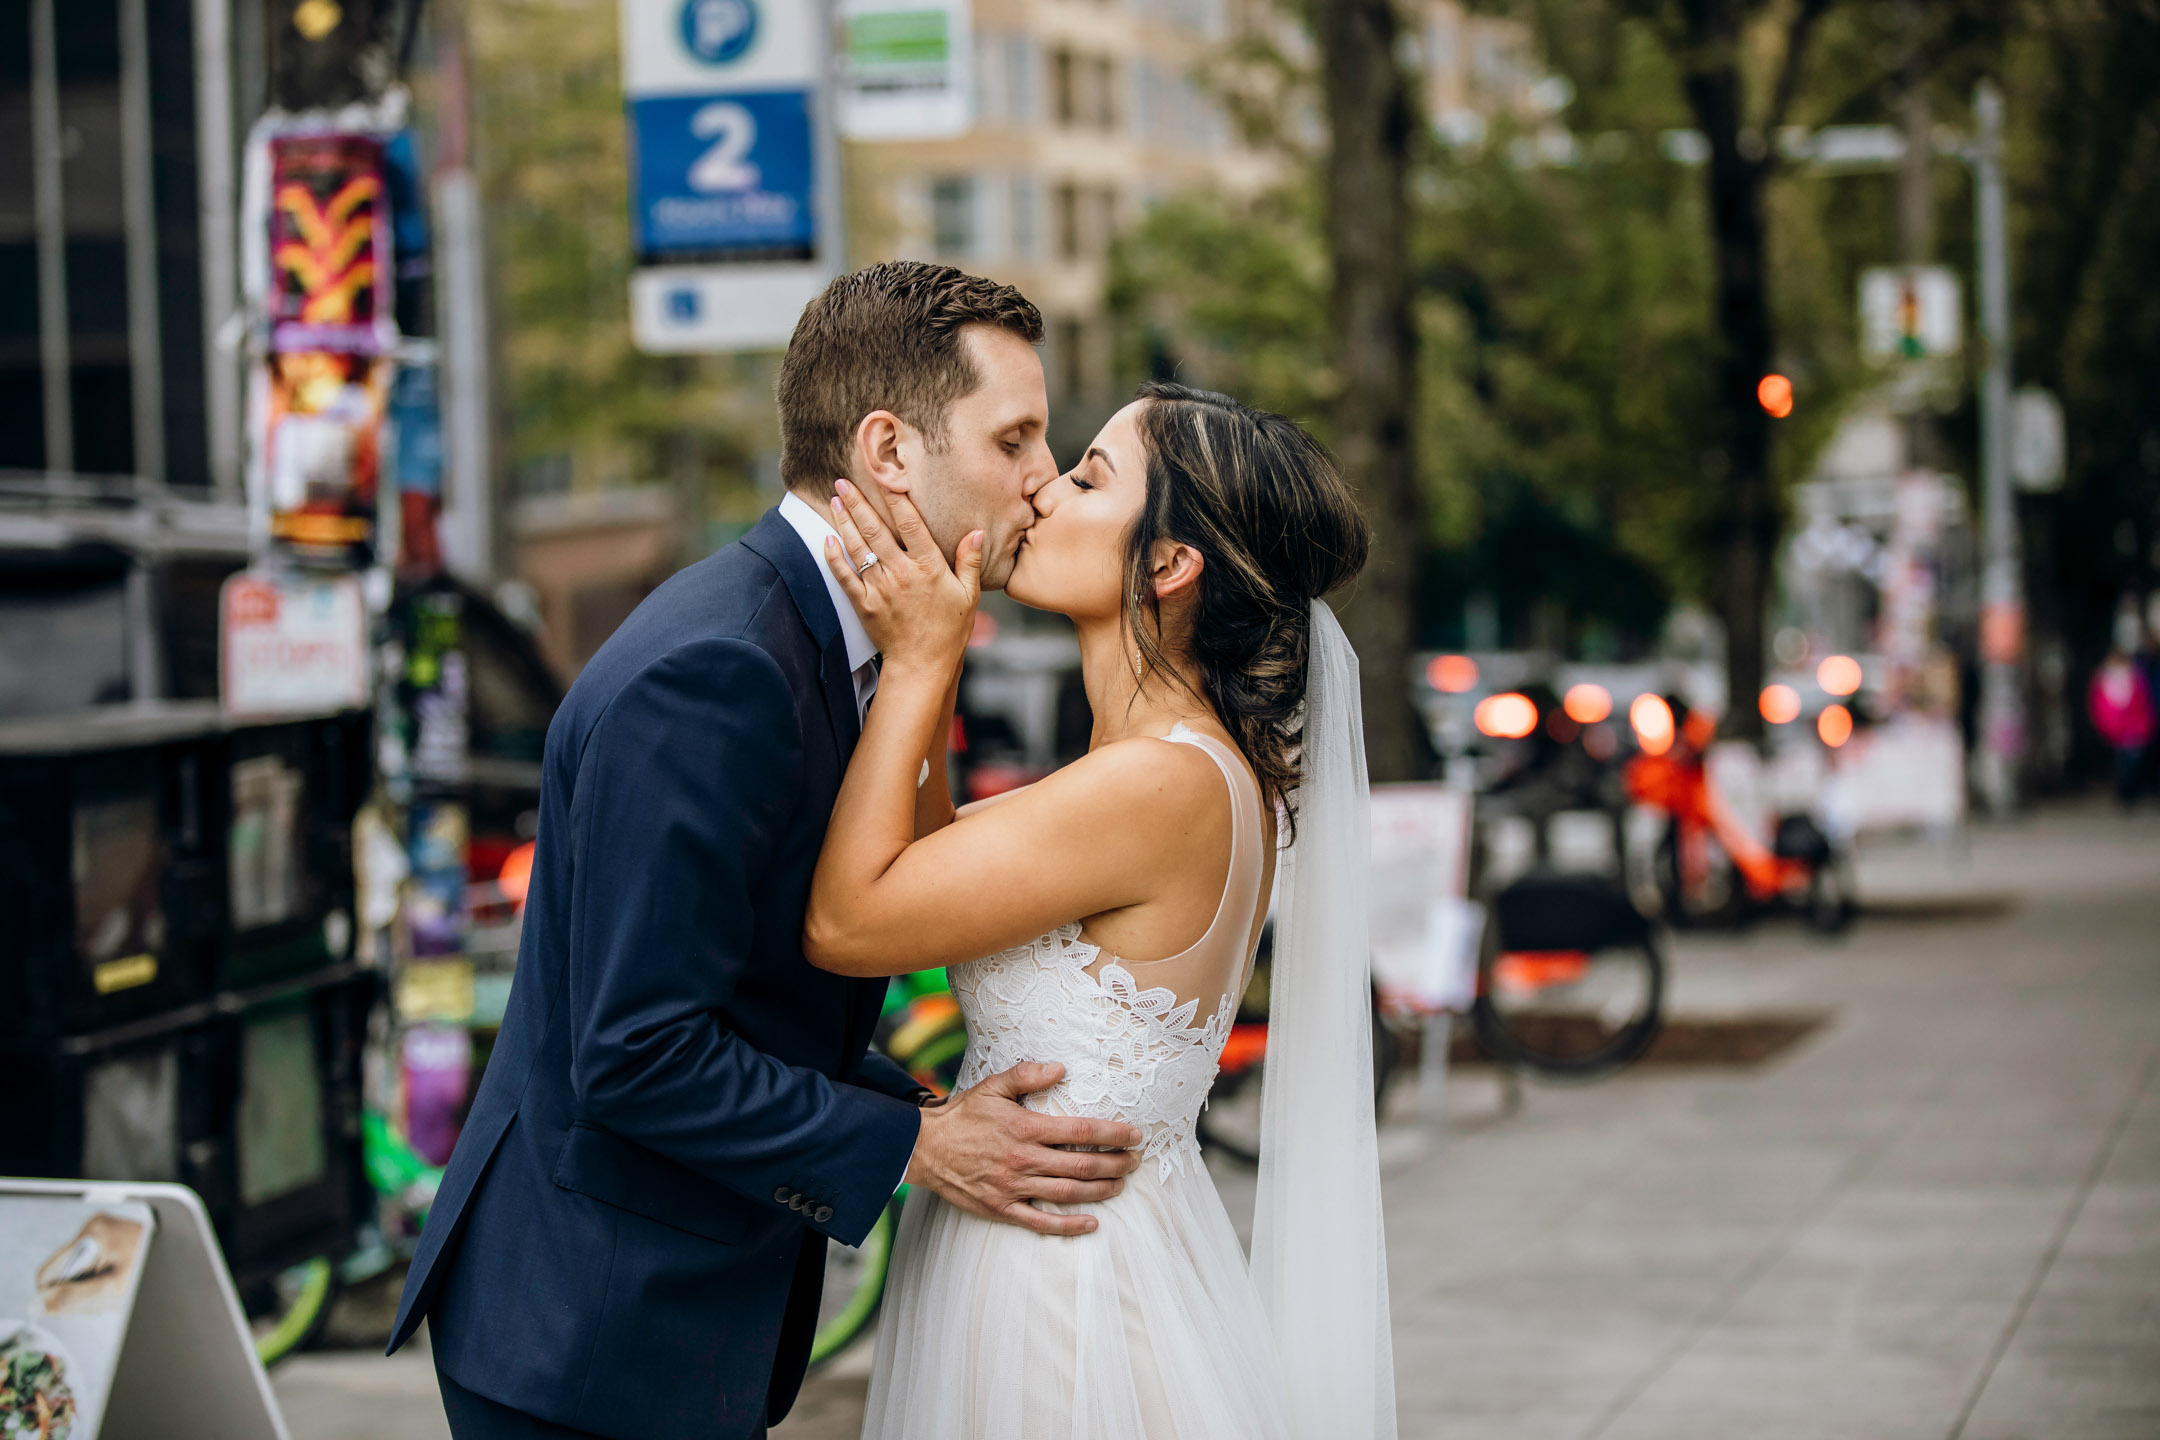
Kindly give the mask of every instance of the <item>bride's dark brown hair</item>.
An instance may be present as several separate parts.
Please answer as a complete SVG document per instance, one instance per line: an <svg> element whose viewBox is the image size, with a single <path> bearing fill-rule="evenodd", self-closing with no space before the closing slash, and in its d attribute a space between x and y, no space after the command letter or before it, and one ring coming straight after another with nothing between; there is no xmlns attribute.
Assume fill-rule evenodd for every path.
<svg viewBox="0 0 2160 1440"><path fill-rule="evenodd" d="M1145 500L1126 542L1123 611L1144 671L1176 676L1179 668L1166 653L1149 560L1159 540L1191 545L1205 560L1188 625L1181 636L1192 678L1250 765L1267 804L1281 803L1297 787L1312 601L1349 582L1365 564L1370 528L1327 451L1296 422L1212 392L1160 381L1142 385L1137 425L1147 457Z"/></svg>

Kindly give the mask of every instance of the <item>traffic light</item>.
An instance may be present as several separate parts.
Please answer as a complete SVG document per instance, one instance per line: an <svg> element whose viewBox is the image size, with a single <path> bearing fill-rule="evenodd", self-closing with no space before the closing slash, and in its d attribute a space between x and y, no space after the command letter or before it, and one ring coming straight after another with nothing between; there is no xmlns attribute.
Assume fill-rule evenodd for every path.
<svg viewBox="0 0 2160 1440"><path fill-rule="evenodd" d="M1783 419L1791 414L1794 406L1794 392L1791 380L1782 374L1772 373L1764 376L1757 385L1757 397L1764 410L1774 418Z"/></svg>

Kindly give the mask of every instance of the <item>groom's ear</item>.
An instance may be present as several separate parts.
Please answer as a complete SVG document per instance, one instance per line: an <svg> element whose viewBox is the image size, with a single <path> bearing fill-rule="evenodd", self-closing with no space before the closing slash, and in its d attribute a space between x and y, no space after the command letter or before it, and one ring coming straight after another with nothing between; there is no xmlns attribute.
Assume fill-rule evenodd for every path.
<svg viewBox="0 0 2160 1440"><path fill-rule="evenodd" d="M864 416L855 429L853 457L859 471L858 479L886 489L907 492L911 487L915 457L921 452L920 439L913 426L889 410L875 410Z"/></svg>

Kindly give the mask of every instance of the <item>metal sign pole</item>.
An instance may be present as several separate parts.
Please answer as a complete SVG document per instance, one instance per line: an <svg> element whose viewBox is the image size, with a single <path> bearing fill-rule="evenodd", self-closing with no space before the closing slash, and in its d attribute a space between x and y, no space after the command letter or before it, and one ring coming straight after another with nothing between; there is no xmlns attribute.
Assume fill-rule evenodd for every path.
<svg viewBox="0 0 2160 1440"><path fill-rule="evenodd" d="M1985 547L1981 636L1982 663L1980 787L1990 808L2000 815L2013 809L2018 799L2018 763L2025 747L2021 679L2025 616L2015 502L2010 471L2011 348L2005 191L2002 170L2002 96L1991 82L1984 80L1975 88L1974 105L1978 131L1970 156L1975 178L1980 328L1984 351L1980 390L1981 468Z"/></svg>

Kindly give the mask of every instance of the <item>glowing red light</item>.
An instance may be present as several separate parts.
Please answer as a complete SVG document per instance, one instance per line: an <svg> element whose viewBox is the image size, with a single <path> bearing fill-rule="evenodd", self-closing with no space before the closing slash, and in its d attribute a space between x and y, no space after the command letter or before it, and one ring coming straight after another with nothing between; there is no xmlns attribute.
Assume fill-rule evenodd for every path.
<svg viewBox="0 0 2160 1440"><path fill-rule="evenodd" d="M1859 689L1863 678L1860 665L1854 658L1844 655L1833 655L1826 658L1818 665L1816 675L1818 683L1826 693L1837 696L1850 696Z"/></svg>
<svg viewBox="0 0 2160 1440"><path fill-rule="evenodd" d="M1462 693L1473 689L1478 682L1479 672L1476 662L1470 656L1458 654L1444 654L1435 657L1427 664L1426 675L1428 682L1434 689L1443 693Z"/></svg>
<svg viewBox="0 0 2160 1440"><path fill-rule="evenodd" d="M1844 705L1832 704L1824 709L1818 717L1817 725L1818 735L1825 744L1833 749L1841 746L1849 740L1853 732L1854 724L1851 713Z"/></svg>
<svg viewBox="0 0 2160 1440"><path fill-rule="evenodd" d="M1536 729L1539 717L1536 705L1528 697L1516 692L1507 692L1487 697L1478 704L1473 716L1477 729L1485 735L1497 738L1518 739L1528 736Z"/></svg>
<svg viewBox="0 0 2160 1440"><path fill-rule="evenodd" d="M1609 692L1602 686L1592 683L1581 683L1569 688L1563 699L1563 708L1568 717L1583 725L1591 725L1605 719L1612 712L1612 700Z"/></svg>
<svg viewBox="0 0 2160 1440"><path fill-rule="evenodd" d="M522 906L527 898L536 849L536 841L527 841L510 852L504 861L497 883L503 895L515 906Z"/></svg>
<svg viewBox="0 0 2160 1440"><path fill-rule="evenodd" d="M1780 683L1764 687L1759 699L1759 709L1764 720L1772 724L1786 724L1799 717L1803 705L1797 691L1790 686Z"/></svg>
<svg viewBox="0 0 2160 1440"><path fill-rule="evenodd" d="M1644 693L1635 699L1629 708L1629 721L1639 746L1644 753L1654 756L1662 755L1670 748L1675 737L1675 724L1672 709L1663 699L1653 694Z"/></svg>
<svg viewBox="0 0 2160 1440"><path fill-rule="evenodd" d="M1774 418L1784 419L1791 414L1794 407L1794 390L1791 380L1784 375L1772 373L1763 377L1757 386L1758 399L1764 410Z"/></svg>

